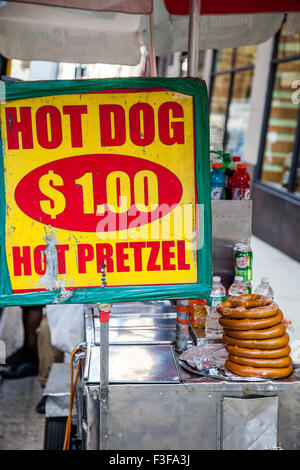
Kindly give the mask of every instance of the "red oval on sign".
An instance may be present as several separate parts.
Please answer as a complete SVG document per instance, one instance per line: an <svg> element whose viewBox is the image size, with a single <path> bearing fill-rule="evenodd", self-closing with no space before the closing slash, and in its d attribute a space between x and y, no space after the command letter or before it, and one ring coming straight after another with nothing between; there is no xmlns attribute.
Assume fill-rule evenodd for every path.
<svg viewBox="0 0 300 470"><path fill-rule="evenodd" d="M124 155L98 154L90 154L63 158L41 166L28 173L18 184L15 191L15 200L20 209L31 218L43 224L67 230L89 232L105 232L137 227L156 220L170 212L180 202L182 195L182 185L176 175L162 165L140 158ZM140 172L145 170L154 173L157 179L155 189L157 193L158 205L152 212L141 212L141 206L135 207L135 198L140 204L140 195L136 195L137 188L134 183L136 175ZM128 185L125 189L121 179L116 176L114 189L117 201L121 201L122 191L127 191L130 201L130 207L126 212L117 213L108 206L106 182L108 175L113 172L123 172ZM152 188L146 176L144 182L144 193L142 199L147 207ZM99 206L105 209L99 214Z"/></svg>

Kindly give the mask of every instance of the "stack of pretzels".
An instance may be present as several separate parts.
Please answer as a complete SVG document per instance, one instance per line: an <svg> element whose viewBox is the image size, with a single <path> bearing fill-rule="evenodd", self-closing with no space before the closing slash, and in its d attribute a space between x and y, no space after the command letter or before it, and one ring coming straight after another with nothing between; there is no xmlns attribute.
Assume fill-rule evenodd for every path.
<svg viewBox="0 0 300 470"><path fill-rule="evenodd" d="M226 349L229 354L228 358L225 364L228 370L240 376L246 376L268 378L284 378L291 374L292 370L292 362L290 356L289 337L286 332L286 328L282 322L283 315L276 303L269 297L254 294L250 294L237 297L233 299L227 300L218 305L217 309L221 317L218 321L224 330L223 340L226 344Z"/></svg>

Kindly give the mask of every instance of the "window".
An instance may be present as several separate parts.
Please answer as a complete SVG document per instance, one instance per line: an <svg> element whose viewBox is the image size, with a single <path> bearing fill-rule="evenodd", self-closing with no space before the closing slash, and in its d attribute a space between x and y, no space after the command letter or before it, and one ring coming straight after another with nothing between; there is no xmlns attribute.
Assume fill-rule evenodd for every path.
<svg viewBox="0 0 300 470"><path fill-rule="evenodd" d="M185 77L187 76L188 66L188 55L186 52L182 52L180 56L180 75L181 77ZM200 49L199 53L198 64L198 77L201 78L203 77L204 64L205 60L205 51Z"/></svg>
<svg viewBox="0 0 300 470"><path fill-rule="evenodd" d="M259 155L258 174L261 181L269 187L285 193L289 196L300 198L300 159L299 155L300 113L300 34L286 35L285 24L275 38L270 74L270 92L267 96L265 122L262 132L261 150Z"/></svg>
<svg viewBox="0 0 300 470"><path fill-rule="evenodd" d="M249 117L251 90L257 46L244 46L236 49L232 48L218 50L214 52L213 69L211 80L210 107L210 126L215 125L220 127L224 130L223 139L223 146L226 151L232 154L242 155L244 146Z"/></svg>

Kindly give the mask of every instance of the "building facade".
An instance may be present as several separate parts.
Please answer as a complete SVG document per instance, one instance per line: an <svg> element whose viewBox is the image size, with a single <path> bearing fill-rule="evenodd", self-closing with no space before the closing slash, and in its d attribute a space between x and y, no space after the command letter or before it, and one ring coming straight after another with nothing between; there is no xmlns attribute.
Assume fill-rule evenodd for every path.
<svg viewBox="0 0 300 470"><path fill-rule="evenodd" d="M300 33L288 34L284 23L277 35L261 45L214 51L206 51L202 75L208 84L210 104L210 124L221 126L224 130L222 147L233 155L240 155L247 164L252 178L253 222L253 233L298 261L300 261L300 132Z"/></svg>

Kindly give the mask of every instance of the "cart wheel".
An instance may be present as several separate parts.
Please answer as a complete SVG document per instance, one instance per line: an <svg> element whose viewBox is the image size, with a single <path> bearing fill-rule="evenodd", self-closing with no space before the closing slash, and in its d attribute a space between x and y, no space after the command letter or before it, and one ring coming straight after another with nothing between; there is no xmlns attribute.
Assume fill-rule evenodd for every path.
<svg viewBox="0 0 300 470"><path fill-rule="evenodd" d="M56 418L46 418L45 428L44 443L44 450L62 450L64 442L67 417L58 417Z"/></svg>

